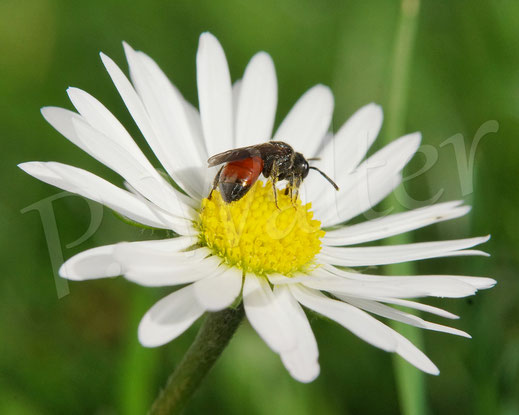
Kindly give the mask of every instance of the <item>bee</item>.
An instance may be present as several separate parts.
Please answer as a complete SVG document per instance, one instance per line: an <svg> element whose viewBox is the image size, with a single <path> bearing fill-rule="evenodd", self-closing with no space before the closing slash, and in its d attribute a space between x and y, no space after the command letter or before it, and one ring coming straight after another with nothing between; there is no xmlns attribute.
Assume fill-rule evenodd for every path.
<svg viewBox="0 0 519 415"><path fill-rule="evenodd" d="M296 151L287 143L280 141L270 141L265 143L231 150L214 155L208 159L208 166L212 167L225 163L219 170L215 177L211 191L208 197L210 199L214 190L218 187L224 202L229 203L240 200L250 189L261 174L271 179L276 206L277 200L276 183L281 180L288 180L288 186L285 191L286 196L289 192L292 201L297 200L300 185L307 176L310 169L317 170L336 190L340 190L335 182L317 167L311 166L302 154Z"/></svg>

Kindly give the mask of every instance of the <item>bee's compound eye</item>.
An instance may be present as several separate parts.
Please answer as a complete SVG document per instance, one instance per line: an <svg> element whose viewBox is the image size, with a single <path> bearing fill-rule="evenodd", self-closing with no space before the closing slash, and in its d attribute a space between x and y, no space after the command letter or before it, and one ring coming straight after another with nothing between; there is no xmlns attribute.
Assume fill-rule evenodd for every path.
<svg viewBox="0 0 519 415"><path fill-rule="evenodd" d="M294 165L295 169L295 173L296 173L301 176L302 179L306 178L308 174L309 170L309 166L307 161L301 153L296 153L295 161Z"/></svg>
<svg viewBox="0 0 519 415"><path fill-rule="evenodd" d="M302 177L303 179L306 178L309 172L309 166L307 161L305 160L304 160L302 168Z"/></svg>

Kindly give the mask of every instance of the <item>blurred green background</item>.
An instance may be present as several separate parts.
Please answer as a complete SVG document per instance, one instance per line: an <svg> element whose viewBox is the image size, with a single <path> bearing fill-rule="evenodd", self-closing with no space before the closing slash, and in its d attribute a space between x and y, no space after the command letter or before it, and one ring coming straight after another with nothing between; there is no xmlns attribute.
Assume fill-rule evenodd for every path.
<svg viewBox="0 0 519 415"><path fill-rule="evenodd" d="M133 1L0 0L0 39L1 155L0 248L3 272L0 284L0 414L143 414L194 337L198 324L168 346L152 350L144 349L137 343L136 327L144 311L169 290L138 287L122 279L68 284L71 293L58 300L47 243L38 211L22 214L20 210L60 191L31 178L15 167L17 163L33 160L54 160L88 169L120 184L120 178L65 140L43 120L38 109L48 104L72 108L64 91L70 84L87 90L114 112L140 143L144 144L101 64L98 53L101 49L126 69L121 43L122 39L153 57L190 102L197 104L195 57L199 33L208 30L218 37L226 52L233 80L241 76L248 60L257 50L266 50L275 60L279 84L278 123L301 94L316 82L332 86L335 96L334 128L338 128L356 108L373 101L391 108L392 71L401 8L398 1L280 0L244 1ZM467 217L415 232L409 238L419 241L492 234L492 239L483 248L492 254L491 258L457 258L423 261L414 265L419 273L454 273L495 277L499 285L468 300L428 300L463 317L453 325L472 334L471 340L430 332L424 334L425 350L442 372L439 377L425 376L426 412L448 414L519 414L519 305L518 251L519 161L519 3L515 0L470 1L426 0L420 6L406 89L401 89L408 103L403 118L404 132L421 131L431 167L406 183L407 193L422 202L441 191L439 201L462 198L474 208ZM327 320L312 320L320 350L321 376L308 386L293 381L274 354L245 323L186 410L186 414L400 414L391 356L370 346ZM154 238L162 236L127 226L105 209L100 228L86 241L72 248L66 247L85 232L91 219L88 205L78 197L64 197L53 203L64 258L91 247L126 240ZM458 133L458 157L468 156L479 127L489 120L497 120L498 132L485 135L476 148L473 167L460 182L455 146L444 142ZM410 164L408 175L421 169L425 159L422 153Z"/></svg>

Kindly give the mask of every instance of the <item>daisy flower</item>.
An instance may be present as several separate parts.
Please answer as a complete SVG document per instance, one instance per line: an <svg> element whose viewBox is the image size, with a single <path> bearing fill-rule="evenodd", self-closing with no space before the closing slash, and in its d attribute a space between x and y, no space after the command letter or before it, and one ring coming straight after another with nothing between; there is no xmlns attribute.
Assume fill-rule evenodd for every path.
<svg viewBox="0 0 519 415"><path fill-rule="evenodd" d="M458 317L441 309L411 300L420 297L466 297L496 284L493 279L454 275L392 276L367 275L354 269L433 258L485 254L470 248L487 241L488 237L388 246L355 246L462 216L470 210L459 201L442 203L350 225L346 223L380 202L401 182L402 170L420 146L420 133L403 136L367 158L366 154L378 134L382 121L382 108L372 103L361 108L333 135L329 132L334 102L330 89L322 85L313 86L297 102L272 135L277 103L277 82L272 58L261 51L250 60L241 79L232 84L225 55L217 39L207 32L201 35L196 60L199 110L189 103L150 57L123 44L129 67L130 80L109 57L101 53L101 59L126 106L167 175L161 174L147 159L122 124L100 102L86 92L72 87L67 92L78 113L52 106L41 109L45 119L66 138L123 177L125 190L81 168L55 162L30 162L19 165L25 172L47 183L91 199L140 224L172 231L169 239L119 243L87 250L64 262L59 275L72 281L121 276L146 287L183 285L151 307L140 323L138 335L143 346L156 347L175 339L205 313L225 309L242 301L249 324L279 357L294 379L309 383L319 375L318 348L304 308L330 318L373 346L398 354L425 373L439 374L437 367L408 340L375 317L383 317L422 328L469 337L465 332L424 320L400 307L418 310L451 319ZM207 199L216 170L207 168L207 157L230 149L265 142L271 138L288 143L333 177L340 188L338 193L318 174L312 173L305 179L300 200L293 201L278 188L279 209L275 203L271 184L258 181L244 198L230 204L224 203L217 190Z"/></svg>

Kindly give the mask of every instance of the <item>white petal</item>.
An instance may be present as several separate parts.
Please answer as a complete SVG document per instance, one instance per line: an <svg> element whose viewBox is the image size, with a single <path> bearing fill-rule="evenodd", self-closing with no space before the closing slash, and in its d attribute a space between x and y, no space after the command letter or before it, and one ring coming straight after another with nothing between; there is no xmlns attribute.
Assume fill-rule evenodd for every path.
<svg viewBox="0 0 519 415"><path fill-rule="evenodd" d="M113 277L126 273L128 267L126 262L121 260L116 251L122 247L132 247L134 252L143 251L163 252L169 255L175 255L180 250L192 245L196 240L196 238L190 237L179 237L165 240L144 241L114 244L90 249L80 253L67 260L61 267L59 271L61 277L73 280L82 280ZM153 263L147 263L143 265L149 268L149 272L153 270ZM135 258L131 259L135 262L139 260Z"/></svg>
<svg viewBox="0 0 519 415"><path fill-rule="evenodd" d="M377 240L421 228L436 223L465 215L470 210L470 206L459 206L462 202L458 201L438 204L401 213L395 214L330 231L322 238L323 244L332 246L357 244Z"/></svg>
<svg viewBox="0 0 519 415"><path fill-rule="evenodd" d="M114 245L108 245L87 250L80 253L67 260L59 269L59 275L63 278L77 281L111 277L115 277L122 274L122 269L119 263L114 259L113 254Z"/></svg>
<svg viewBox="0 0 519 415"><path fill-rule="evenodd" d="M236 122L239 105L239 99L241 91L242 80L238 79L233 83L232 90L233 113L233 118ZM236 143L235 142L234 147L236 147Z"/></svg>
<svg viewBox="0 0 519 415"><path fill-rule="evenodd" d="M200 115L197 108L184 99L180 91L171 83L169 79L154 60L143 52L139 51L137 55L145 69L152 78L153 84L164 89L163 98L172 108L177 106L177 100L180 101L184 108L183 113L179 107L180 113L174 119L175 123L182 124L177 127L181 136L176 138L176 143L187 149L194 158L197 165L205 166L208 155L203 136ZM166 111L166 116L169 120L168 128L174 126L171 119L173 109L169 112ZM177 156L175 162L179 161ZM190 140L186 140L189 135ZM193 123L194 119L197 122Z"/></svg>
<svg viewBox="0 0 519 415"><path fill-rule="evenodd" d="M129 65L131 78L148 114L152 129L149 128L147 119L141 117L140 127L148 142L170 176L191 196L199 199L205 195L206 186L204 174L206 153L205 147L199 138L196 127L193 123L192 112L188 107L180 93L171 83L155 62L142 52L135 52L129 45L124 44L125 50Z"/></svg>
<svg viewBox="0 0 519 415"><path fill-rule="evenodd" d="M98 101L93 97L84 91L70 87L67 91L71 100L78 111L82 116L84 121L91 127L91 131L98 131L98 142L92 143L84 136L89 134L76 131L82 143L96 155L104 155L104 160L115 160L106 157L106 153L101 150L96 151L99 147L91 144L98 144L109 141L115 145L111 148L114 152L122 148L127 154L127 159L132 161L134 165L147 175L153 178L165 188L170 187L158 174L155 169L147 159L128 133L116 118ZM72 123L75 129L84 125L80 120L73 119ZM107 164L117 171L116 168L121 166L114 164ZM164 198L166 198L166 190L161 189L161 193L164 193Z"/></svg>
<svg viewBox="0 0 519 415"><path fill-rule="evenodd" d="M393 190L400 181L400 173L418 149L421 138L420 133L414 133L402 137L389 144L370 157L351 173L338 175L336 179L340 190L334 194L329 191L325 194L333 195L335 202L327 206L321 203L316 207L316 214L321 220L324 226L330 226L350 219L354 217L377 204Z"/></svg>
<svg viewBox="0 0 519 415"><path fill-rule="evenodd" d="M394 320L413 326L425 329L442 332L469 338L472 337L467 333L457 329L434 323L426 321L415 315L401 311L375 301L349 297L339 293L337 293L337 297L344 301L349 303L368 312L376 314L382 317Z"/></svg>
<svg viewBox="0 0 519 415"><path fill-rule="evenodd" d="M274 294L279 300L279 304L283 311L288 317L295 330L297 338L297 343L294 350L281 353L281 358L283 363L293 378L301 382L312 382L319 374L320 369L318 361L318 350L316 340L304 311L292 295L287 286L274 286Z"/></svg>
<svg viewBox="0 0 519 415"><path fill-rule="evenodd" d="M202 279L207 278L214 274L221 262L219 258L212 256L206 257L207 252L202 255L196 254L196 256L174 255L171 259L175 262L174 267L167 268L163 267L150 267L152 268L139 267L131 268L124 273L125 278L140 285L153 287L166 286L171 286L195 282Z"/></svg>
<svg viewBox="0 0 519 415"><path fill-rule="evenodd" d="M403 299L391 298L379 298L373 297L372 299L377 301L409 308L433 314L437 315L441 317L452 319L459 319L459 316L442 309L425 304Z"/></svg>
<svg viewBox="0 0 519 415"><path fill-rule="evenodd" d="M29 174L38 179L67 191L74 193L101 203L130 219L148 226L160 228L171 229L180 234L192 233L192 227L188 221L174 216L151 204L141 200L129 192L119 188L87 171L75 167L54 162L29 162L20 164L19 167Z"/></svg>
<svg viewBox="0 0 519 415"><path fill-rule="evenodd" d="M431 360L413 344L406 338L397 332L391 329L392 332L397 342L397 348L395 352L410 363L419 369L429 374L434 375L439 375L439 370Z"/></svg>
<svg viewBox="0 0 519 415"><path fill-rule="evenodd" d="M358 166L358 170L372 171L393 171L393 175L400 171L406 165L416 152L421 142L421 135L418 131L401 137L395 140L378 151ZM351 180L346 176L338 178L339 184L344 184L344 188L352 187ZM379 172L378 176L383 176Z"/></svg>
<svg viewBox="0 0 519 415"><path fill-rule="evenodd" d="M201 35L197 55L197 80L200 111L204 135L209 156L231 149L234 143L232 93L230 74L224 52L218 40L211 34L206 32Z"/></svg>
<svg viewBox="0 0 519 415"><path fill-rule="evenodd" d="M297 300L303 305L335 321L365 341L377 347L387 351L396 351L397 344L389 328L363 311L346 303L326 297L318 291L305 288L297 284L293 284L289 286L292 293Z"/></svg>
<svg viewBox="0 0 519 415"><path fill-rule="evenodd" d="M273 62L270 56L264 52L259 52L250 61L245 71L240 87L237 111L235 138L235 147L243 147L268 141L271 137L274 122L277 103L277 81Z"/></svg>
<svg viewBox="0 0 519 415"><path fill-rule="evenodd" d="M91 154L88 150L84 148L74 128L72 121L76 119L78 120L82 119L80 115L72 111L57 107L49 107L51 106L41 108L42 115L48 123L71 142L85 151L95 158L95 155Z"/></svg>
<svg viewBox="0 0 519 415"><path fill-rule="evenodd" d="M330 125L332 117L334 104L333 95L330 89L323 85L316 85L303 94L286 117L278 129L274 137L275 140L283 141L293 146L296 151L300 152L307 157L311 157L315 155Z"/></svg>
<svg viewBox="0 0 519 415"><path fill-rule="evenodd" d="M365 156L378 134L382 125L383 115L382 108L374 103L370 103L356 111L338 131L333 138L327 145L332 147L335 158L330 160L322 159L323 162L329 167L333 166L341 174L348 173L354 170ZM324 149L322 154L328 154ZM317 156L321 157L321 153Z"/></svg>
<svg viewBox="0 0 519 415"><path fill-rule="evenodd" d="M494 287L497 282L497 281L491 278L484 277L462 276L456 276L457 279L461 281L471 285L478 290L483 289L488 289Z"/></svg>
<svg viewBox="0 0 519 415"><path fill-rule="evenodd" d="M200 156L202 163L202 167L206 167L207 163L208 154L203 134L201 119L200 114L197 108L192 104L185 99L183 103L184 105L185 111L189 125L190 125L191 133L194 138L195 143L199 151Z"/></svg>
<svg viewBox="0 0 519 415"><path fill-rule="evenodd" d="M422 371L432 374L438 374L439 372L436 366L418 349L408 340L398 333L377 320L368 314L348 304L328 298L317 291L310 290L294 284L289 286L296 299L304 305L323 315L336 321L365 341L384 350L395 352Z"/></svg>
<svg viewBox="0 0 519 415"><path fill-rule="evenodd" d="M142 164L129 152L123 147L86 123L82 120L73 118L72 122L78 136L81 141L91 154L95 154L97 159L118 173L124 178L141 194L158 206L179 217L187 217L189 206L183 201L187 198L181 194L170 185L149 165Z"/></svg>
<svg viewBox="0 0 519 415"><path fill-rule="evenodd" d="M69 86L67 92L71 101L79 113L88 124L103 134L116 142L132 155L141 164L152 171L153 168L137 145L123 126L111 113L107 108L91 95L80 89Z"/></svg>
<svg viewBox="0 0 519 415"><path fill-rule="evenodd" d="M274 285L283 285L302 284L310 288L362 298L406 306L435 314L448 318L459 318L454 315L438 308L399 299L403 298L409 298L431 296L438 297L459 298L475 294L477 290L490 287L486 280L495 281L488 278L482 278L485 284L477 282L481 277L471 277L452 275L389 276L370 275L344 271L326 264L321 264L318 268L314 269L310 275L300 274L290 277L286 277L282 275L269 275L269 282Z"/></svg>
<svg viewBox="0 0 519 415"><path fill-rule="evenodd" d="M202 167L202 161L208 157L203 140L198 112L190 104L183 102L184 109L179 113L175 113L175 117L168 116L166 107L154 112L154 118L157 123L166 123L178 118L182 122L174 123L175 129L158 125L153 126L147 111L140 97L119 67L108 57L101 53L102 60L111 78L134 120L161 163L171 176L175 176L177 183L183 184L183 178L179 178L176 172L184 163L177 164L178 153L182 153L174 140L180 137L182 144L188 146L199 143L198 151L201 155L196 154L193 159L187 161L196 164L196 160ZM171 88L162 88L156 85L155 78L145 74L146 70L141 62L144 58L140 57L127 45L127 53L132 64L134 76L138 79L136 83L146 90L143 94L147 99L150 112L157 110L153 99L159 100ZM179 92L172 86L171 99L178 99ZM154 71L161 72L162 82L168 82L158 67ZM156 98L153 93L157 88L162 92ZM179 128L183 129L179 134L174 134ZM171 108L178 109L178 104ZM185 117L181 117L185 111ZM163 136L166 129L166 137ZM188 136L180 136L184 133ZM184 157L187 152L183 152Z"/></svg>
<svg viewBox="0 0 519 415"><path fill-rule="evenodd" d="M160 255L176 254L174 253L183 252L197 243L197 236L182 236L173 238L128 242L122 242L116 245L120 248L126 250L130 255L133 254L138 255L142 253L156 253Z"/></svg>
<svg viewBox="0 0 519 415"><path fill-rule="evenodd" d="M194 283L194 288L196 297L200 304L208 311L218 311L229 307L236 299L240 293L242 285L242 271L236 268L222 265L218 273L207 278L201 279Z"/></svg>
<svg viewBox="0 0 519 415"><path fill-rule="evenodd" d="M138 334L139 340L144 347L155 347L160 346L176 338L191 326L205 311L197 302L194 293L193 285L189 285L176 291L157 302L143 317L139 325Z"/></svg>
<svg viewBox="0 0 519 415"><path fill-rule="evenodd" d="M335 205L337 195L335 193L337 192L327 180L316 170L310 170L308 175L301 185L300 190L300 197L302 201L306 203L311 202L314 211L320 209L329 209ZM333 137L333 133L327 132L321 143L325 148L318 152L318 159L313 159L309 161L310 166L318 168L335 182L338 166L334 166L334 151L333 146L323 144L325 143L329 144ZM324 200L322 198L326 196L329 196Z"/></svg>
<svg viewBox="0 0 519 415"><path fill-rule="evenodd" d="M473 295L478 290L471 285L454 278L446 276L422 276L400 277L385 277L368 279L369 276L361 280L352 280L333 276L328 274L323 270L315 270L314 274L323 278L309 278L302 283L312 288L333 292L341 292L348 295L353 295L364 298L383 297L389 297L410 298L430 296L454 298L459 298Z"/></svg>
<svg viewBox="0 0 519 415"><path fill-rule="evenodd" d="M309 275L304 274L300 274L289 277L286 276L281 274L269 274L268 277L269 282L273 285L275 285L299 284L301 281L305 281L309 279Z"/></svg>
<svg viewBox="0 0 519 415"><path fill-rule="evenodd" d="M495 285L496 281L490 278L482 277L465 276L455 275L436 275L414 276L387 276L373 275L343 270L331 265L323 264L319 269L325 272L328 272L334 275L355 280L369 282L387 282L393 285L398 283L422 278L425 279L439 279L456 280L465 284L472 286L475 290L492 288Z"/></svg>
<svg viewBox="0 0 519 415"><path fill-rule="evenodd" d="M221 261L216 257L210 256L211 252L206 248L183 251L187 246L192 244L196 239L186 241L183 245L178 247L172 246L168 249L168 245L175 243L179 238L174 238L160 245L152 243L157 241L123 243L117 244L114 250L114 257L121 265L126 278L141 285L150 286L157 286L176 285L196 281L214 274Z"/></svg>
<svg viewBox="0 0 519 415"><path fill-rule="evenodd" d="M346 248L323 246L318 256L319 262L343 266L358 266L381 265L432 258L452 256L475 255L488 255L481 251L466 249L487 241L489 236L456 240L418 243L388 246Z"/></svg>
<svg viewBox="0 0 519 415"><path fill-rule="evenodd" d="M319 168L337 182L336 178L342 176L349 174L356 169L359 163L365 156L379 132L382 124L383 115L381 107L372 103L361 108L351 116L335 135L326 139L326 145L318 152L317 156L318 160L311 161L311 165ZM312 196L310 200L317 200L317 206L329 207L329 204L320 203L323 196L331 194L330 201L334 201L334 192L330 192L331 188L323 186L322 178L315 174L306 179L305 183L309 187L309 191Z"/></svg>
<svg viewBox="0 0 519 415"><path fill-rule="evenodd" d="M181 217L185 215L186 205L185 201L186 197L175 191L155 170L148 162L143 163L132 155L119 140L106 136L91 126L78 114L61 108L47 107L41 111L46 120L57 130L72 142L89 154L121 175L145 196L162 208Z"/></svg>
<svg viewBox="0 0 519 415"><path fill-rule="evenodd" d="M183 98L182 95L152 59L142 52L136 52L136 59L140 61L144 71L148 74L160 107L155 109L161 110L160 114L153 113L152 119L157 119L161 129L161 145L172 159L174 169L173 174L188 185L188 189L192 187L201 191L205 197L205 184L203 180L203 173L206 169L207 152L202 132L201 120L197 109Z"/></svg>
<svg viewBox="0 0 519 415"><path fill-rule="evenodd" d="M348 190L341 194L342 187L338 192L328 186L321 186L329 190L320 194L317 198L313 198L315 209L315 217L321 221L323 227L330 227L349 220L377 205L396 189L400 184L402 180L402 174L398 173L394 175L388 175L381 177L375 177L366 172L357 171L349 177L356 183L352 189Z"/></svg>
<svg viewBox="0 0 519 415"><path fill-rule="evenodd" d="M279 299L275 297L268 283L263 277L259 277L253 274L246 274L243 289L243 298L246 315L251 325L270 348L274 351L279 353L292 350L296 347L296 334L290 323L288 316L283 314L283 310L279 304Z"/></svg>
<svg viewBox="0 0 519 415"><path fill-rule="evenodd" d="M399 285L375 281L366 281L368 282L346 279L329 273L319 267L312 271L311 275L301 274L289 278L280 275L269 277L270 282L275 285L285 284L288 285L294 285L301 284L307 287L321 291L338 292L352 296L363 298L384 297L402 297L407 298L418 297L427 295L426 291L420 286L407 287L404 283ZM458 283L465 288L465 293L468 288L472 294L475 290L472 287L462 283Z"/></svg>
<svg viewBox="0 0 519 415"><path fill-rule="evenodd" d="M149 141L155 141L156 139L151 122L141 99L128 79L120 68L116 65L114 61L105 54L101 53L100 56L105 67L133 119L148 142ZM161 159L160 155L156 155Z"/></svg>

